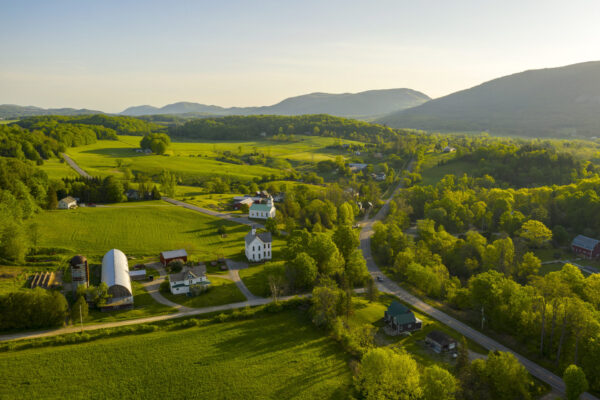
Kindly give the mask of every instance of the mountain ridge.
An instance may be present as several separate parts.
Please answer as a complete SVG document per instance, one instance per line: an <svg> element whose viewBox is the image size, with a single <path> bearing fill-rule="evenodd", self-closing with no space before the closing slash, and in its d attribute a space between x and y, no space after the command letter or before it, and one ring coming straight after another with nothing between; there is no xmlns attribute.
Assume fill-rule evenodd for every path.
<svg viewBox="0 0 600 400"><path fill-rule="evenodd" d="M581 137L600 136L600 120L597 116L600 111L600 60L554 68L534 69L500 77L470 88L453 93L412 108L398 111L378 119L377 122L397 128L407 128L444 131L486 131L497 134L512 134L536 137Z"/></svg>

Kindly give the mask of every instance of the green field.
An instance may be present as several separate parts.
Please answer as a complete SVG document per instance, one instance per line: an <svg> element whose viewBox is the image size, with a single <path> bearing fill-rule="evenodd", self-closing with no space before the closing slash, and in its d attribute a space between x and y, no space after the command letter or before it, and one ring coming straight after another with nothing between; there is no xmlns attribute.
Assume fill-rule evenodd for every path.
<svg viewBox="0 0 600 400"><path fill-rule="evenodd" d="M118 141L101 140L94 144L67 149L67 154L73 158L85 171L92 175L103 176L120 173L116 159L122 160L124 165L134 172L139 171L152 175L157 174L166 169L187 176L199 176L204 177L227 176L233 175L239 178L248 180L265 175L280 174L281 170L259 165L240 165L218 161L214 158L222 151L230 151L234 154L238 154L241 147L241 155L257 151L262 152L268 156L287 159L300 162L304 161L311 162L334 158L338 152L324 148L334 143L335 138L309 137L304 137L298 142L257 141L207 142L172 142L167 155L149 155L136 153L141 137L137 136L120 136Z"/></svg>
<svg viewBox="0 0 600 400"><path fill-rule="evenodd" d="M158 255L161 251L184 248L192 255L203 261L239 255L243 248L243 238L249 229L243 225L212 217L163 202L157 204L128 203L115 207L99 207L79 208L75 210L61 210L45 211L39 214L35 220L42 227L40 245L44 247L58 247L70 249L74 252L98 258L112 248L117 248L129 255ZM217 233L217 228L223 224L227 230L227 238L222 238Z"/></svg>
<svg viewBox="0 0 600 400"><path fill-rule="evenodd" d="M46 173L50 179L54 179L56 180L64 178L74 178L79 175L66 163L61 163L58 158L50 158L52 159L44 160L43 164L38 167Z"/></svg>
<svg viewBox="0 0 600 400"><path fill-rule="evenodd" d="M272 264L283 264L283 261L278 263L272 263L255 265L245 269L240 270L239 273L240 277L250 292L257 296L264 297L271 297L271 292L268 281L268 277L264 270L265 265Z"/></svg>
<svg viewBox="0 0 600 400"><path fill-rule="evenodd" d="M339 346L317 329L301 314L291 311L249 320L215 324L176 331L163 331L102 339L89 343L0 353L0 398L55 399L111 398L128 399L155 398L244 399L345 399L349 397L351 375L346 356L341 352Z"/></svg>
<svg viewBox="0 0 600 400"><path fill-rule="evenodd" d="M240 292L235 283L227 279L211 276L207 276L212 285L207 292L194 297L189 297L183 294L177 295L171 294L169 290L161 291L161 294L168 299L181 305L193 308L199 308L226 304L233 303L242 302L246 300L245 296Z"/></svg>
<svg viewBox="0 0 600 400"><path fill-rule="evenodd" d="M10 123L18 121L19 120L0 120L0 124L10 124Z"/></svg>

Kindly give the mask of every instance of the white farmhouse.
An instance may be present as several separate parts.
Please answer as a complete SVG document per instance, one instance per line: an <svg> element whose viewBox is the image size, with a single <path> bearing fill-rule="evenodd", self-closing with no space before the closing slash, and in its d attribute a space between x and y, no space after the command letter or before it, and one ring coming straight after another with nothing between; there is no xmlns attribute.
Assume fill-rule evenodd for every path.
<svg viewBox="0 0 600 400"><path fill-rule="evenodd" d="M202 265L191 267L184 267L179 273L169 274L169 278L170 290L172 294L186 294L190 292L190 287L197 285L208 287L210 283L206 277L206 267Z"/></svg>
<svg viewBox="0 0 600 400"><path fill-rule="evenodd" d="M58 204L58 208L61 209L72 209L77 208L77 200L71 196L67 196L59 201Z"/></svg>
<svg viewBox="0 0 600 400"><path fill-rule="evenodd" d="M245 236L245 252L246 256L249 261L257 262L265 260L271 260L272 255L271 250L272 240L272 236L270 232L256 233L256 227L253 226L250 232Z"/></svg>
<svg viewBox="0 0 600 400"><path fill-rule="evenodd" d="M276 214L276 209L273 203L272 197L269 197L266 204L260 204L254 203L249 209L249 218L264 219L275 218Z"/></svg>

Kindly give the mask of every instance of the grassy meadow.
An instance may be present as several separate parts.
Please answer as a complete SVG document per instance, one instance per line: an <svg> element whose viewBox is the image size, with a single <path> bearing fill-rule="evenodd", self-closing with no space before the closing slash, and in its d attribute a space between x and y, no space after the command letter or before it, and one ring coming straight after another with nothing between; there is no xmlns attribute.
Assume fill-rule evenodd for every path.
<svg viewBox="0 0 600 400"><path fill-rule="evenodd" d="M148 398L249 399L346 399L350 395L351 375L346 356L341 352L340 347L297 312L291 311L249 320L213 324L181 330L156 332L101 339L93 342L71 345L30 349L0 353L0 398L55 399L111 398L130 399Z"/></svg>
<svg viewBox="0 0 600 400"><path fill-rule="evenodd" d="M58 158L52 158L43 161L45 162L40 166L38 168L42 170L47 174L50 179L58 180L64 178L75 178L79 176L66 162L61 163Z"/></svg>
<svg viewBox="0 0 600 400"><path fill-rule="evenodd" d="M324 148L334 143L335 138L309 137L301 137L299 142L259 141L202 142L172 142L166 155L148 155L134 152L139 146L140 136L120 136L118 141L102 140L90 145L69 148L67 152L85 171L94 176L104 176L121 173L117 165L117 159L122 160L124 167L130 168L133 172L140 171L152 175L160 173L164 169L187 176L209 177L234 175L239 178L250 180L256 177L282 173L279 169L270 168L263 165L239 165L215 160L219 152L230 151L235 154L244 154L258 151L275 158L284 158L294 162L317 162L321 160L334 158L339 152Z"/></svg>
<svg viewBox="0 0 600 400"><path fill-rule="evenodd" d="M212 217L163 202L155 202L154 204L136 203L125 203L120 206L79 208L75 210L54 210L41 212L35 220L41 228L40 246L65 248L85 255L99 257L112 248L118 248L128 255L158 255L161 251L184 248L192 255L202 261L215 259L221 256L228 257L239 255L243 248L243 238L248 229L243 225ZM217 228L222 225L227 228L227 237L222 238L217 233Z"/></svg>

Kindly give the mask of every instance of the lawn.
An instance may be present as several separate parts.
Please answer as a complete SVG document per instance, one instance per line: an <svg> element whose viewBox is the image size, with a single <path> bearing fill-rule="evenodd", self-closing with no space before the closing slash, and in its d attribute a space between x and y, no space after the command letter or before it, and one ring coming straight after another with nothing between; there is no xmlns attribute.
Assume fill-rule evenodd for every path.
<svg viewBox="0 0 600 400"><path fill-rule="evenodd" d="M453 174L460 178L464 173L468 173L473 169L474 165L472 163L461 161L455 161L456 153L430 153L427 154L423 163L421 172L422 180L422 185L434 185L446 175ZM440 165L437 164L442 161L447 163L446 164Z"/></svg>
<svg viewBox="0 0 600 400"><path fill-rule="evenodd" d="M271 263L255 265L239 271L240 276L245 285L254 295L262 297L271 297L271 292L268 281L268 277L265 271L265 266L275 264L282 265L284 262L273 262Z"/></svg>
<svg viewBox="0 0 600 400"><path fill-rule="evenodd" d="M245 226L209 216L162 202L158 205L139 203L128 203L115 207L99 207L79 208L75 210L55 210L42 212L34 219L41 227L40 247L58 247L70 249L74 253L80 253L98 260L111 248L118 248L129 256L158 255L161 251L184 248L193 256L205 260L238 255L243 248L243 238L249 229ZM217 228L223 224L227 230L227 237L223 238L217 234Z"/></svg>
<svg viewBox="0 0 600 400"><path fill-rule="evenodd" d="M248 180L266 175L281 174L280 170L260 165L240 165L215 160L219 152L230 151L235 154L245 154L257 151L262 152L268 156L302 162L315 162L325 159L333 159L339 152L324 148L334 143L335 138L307 137L298 142L256 141L237 142L172 142L167 155L148 155L134 152L142 138L138 136L120 136L118 141L101 140L93 144L68 149L67 153L90 175L103 176L120 173L116 159L122 160L122 165L130 168L133 172L140 171L147 174L155 175L166 169L188 177L194 176L198 177L233 176Z"/></svg>
<svg viewBox="0 0 600 400"><path fill-rule="evenodd" d="M227 304L231 303L242 302L246 300L245 296L240 292L235 283L227 279L221 278L214 276L207 276L212 285L207 292L194 297L189 297L183 294L179 295L175 295L171 294L168 288L165 290L161 290L161 294L168 299L181 305L193 308L199 308Z"/></svg>
<svg viewBox="0 0 600 400"><path fill-rule="evenodd" d="M177 331L162 331L103 339L83 344L22 350L0 354L0 398L87 398L152 399L181 398L196 399L347 399L350 393L351 376L346 357L335 343L297 312L291 311L249 320L206 325Z"/></svg>
<svg viewBox="0 0 600 400"><path fill-rule="evenodd" d="M60 162L59 158L51 158L43 161L45 162L40 166L37 167L42 170L47 174L50 179L58 180L64 178L74 178L79 176L68 164L64 162Z"/></svg>
<svg viewBox="0 0 600 400"><path fill-rule="evenodd" d="M91 310L87 318L84 322L86 324L92 324L142 318L150 316L168 314L176 312L176 309L160 304L153 299L139 281L132 281L132 288L134 296L134 309L130 310L120 310L104 312L95 310Z"/></svg>

